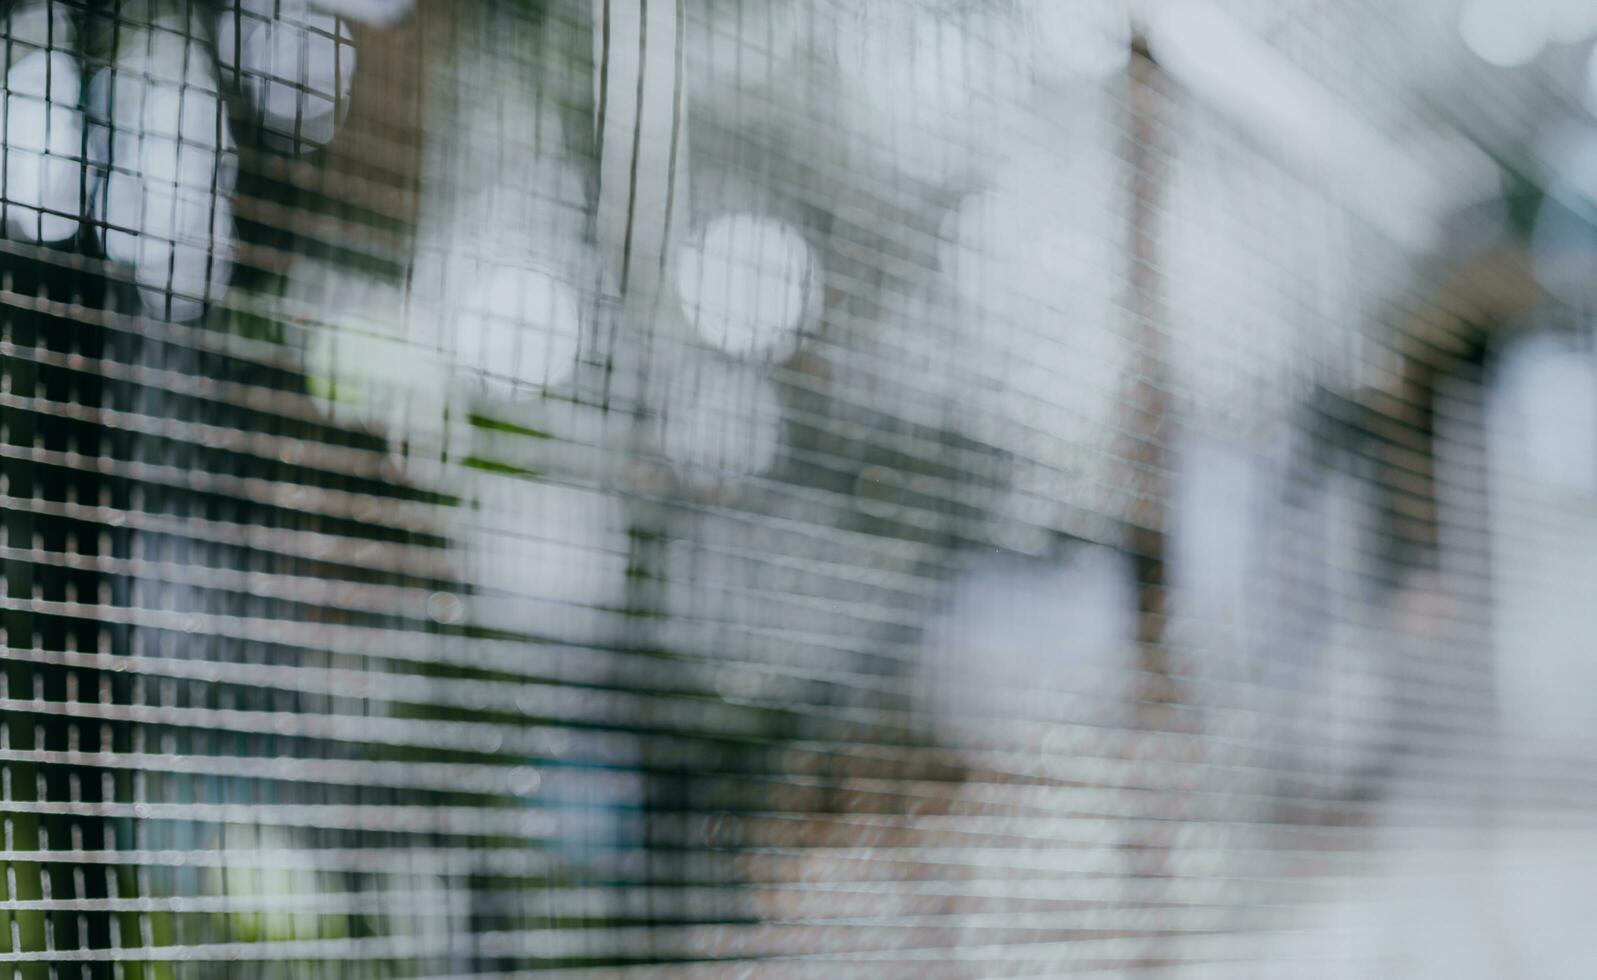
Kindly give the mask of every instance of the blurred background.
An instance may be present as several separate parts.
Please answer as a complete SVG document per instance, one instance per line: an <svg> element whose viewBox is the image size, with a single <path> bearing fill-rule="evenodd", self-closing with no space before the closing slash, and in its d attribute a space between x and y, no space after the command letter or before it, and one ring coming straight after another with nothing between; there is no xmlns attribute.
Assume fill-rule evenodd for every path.
<svg viewBox="0 0 1597 980"><path fill-rule="evenodd" d="M1597 946L1597 349L1597 5L1574 0L4 0L0 128L0 977L13 978L875 977L1588 979Z"/></svg>

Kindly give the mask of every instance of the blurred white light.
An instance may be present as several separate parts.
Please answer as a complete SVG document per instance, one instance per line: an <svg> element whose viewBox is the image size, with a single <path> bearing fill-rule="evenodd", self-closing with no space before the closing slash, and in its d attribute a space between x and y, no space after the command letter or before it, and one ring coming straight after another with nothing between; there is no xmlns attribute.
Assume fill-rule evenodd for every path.
<svg viewBox="0 0 1597 980"><path fill-rule="evenodd" d="M928 623L926 641L934 709L955 714L1030 720L1061 720L1056 705L1062 692L1090 693L1109 711L1128 696L1135 655L1136 587L1128 560L1112 550L1097 546L1078 546L1060 562L1014 558L985 561L955 581L947 607Z"/></svg>
<svg viewBox="0 0 1597 980"><path fill-rule="evenodd" d="M992 189L965 198L943 225L940 257L962 301L990 312L1025 313L1041 305L1056 313L1086 311L1120 286L1112 271L1108 246L1115 240L1115 209L1103 201L1113 188L1114 175L1106 159L1079 148L1077 165L1048 168L1025 160L1001 170L994 179Z"/></svg>
<svg viewBox="0 0 1597 980"><path fill-rule="evenodd" d="M570 282L527 257L515 258L520 249L514 247L486 255L475 249L421 250L414 273L414 315L426 332L436 334L442 347L454 353L456 364L493 397L506 397L519 386L547 387L562 382L574 371L582 334L581 298Z"/></svg>
<svg viewBox="0 0 1597 980"><path fill-rule="evenodd" d="M1325 375L1326 366L1349 341L1344 311L1349 298L1369 289L1347 258L1356 238L1343 220L1345 209L1283 169L1226 148L1207 153L1194 146L1177 161L1162 204L1170 219L1165 225L1164 278L1168 308L1179 312L1181 329L1168 332L1166 341L1173 385L1182 396L1186 426L1215 436L1273 438L1273 429Z"/></svg>
<svg viewBox="0 0 1597 980"><path fill-rule="evenodd" d="M1080 78L1097 79L1106 77L1124 69L1130 60L1132 39L1131 20L1126 0L1029 0L1022 11L1033 40L1037 74L1042 79L1056 83Z"/></svg>
<svg viewBox="0 0 1597 980"><path fill-rule="evenodd" d="M1029 96L1033 69L1028 59L1016 56L1027 49L1018 20L1000 9L951 9L903 0L875 0L852 9L835 23L833 51L842 87L841 122L867 157L915 179L937 186L968 179L981 170L991 154L991 137L1013 109Z"/></svg>
<svg viewBox="0 0 1597 980"><path fill-rule="evenodd" d="M1597 866L1591 833L1584 827L1564 829L1552 811L1532 811L1513 820L1519 826L1495 826L1486 834L1473 825L1455 835L1446 831L1385 830L1372 852L1375 862L1353 882L1334 881L1314 910L1318 926L1293 930L1277 967L1258 976L1311 976L1325 980L1499 980L1506 976L1559 980L1579 980L1589 975L1592 953L1588 925L1597 914Z"/></svg>
<svg viewBox="0 0 1597 980"><path fill-rule="evenodd" d="M230 250L232 227L231 207L226 199L190 194L173 194L147 186L143 196L142 231L135 244L133 262L143 304L149 313L176 321L194 320L202 315L206 304L223 295L231 269ZM108 212L110 221L122 223L130 217L113 208ZM125 201L133 195L119 192L116 197Z"/></svg>
<svg viewBox="0 0 1597 980"><path fill-rule="evenodd" d="M781 408L774 386L760 372L745 366L707 358L682 366L665 387L660 423L660 449L689 484L710 488L727 479L762 472L774 462L781 439Z"/></svg>
<svg viewBox="0 0 1597 980"><path fill-rule="evenodd" d="M239 83L261 120L268 144L285 151L298 152L322 147L331 141L348 106L356 63L356 51L348 25L337 18L308 9L301 0L240 0L238 8L223 11L217 19L217 59L224 71L239 73Z"/></svg>
<svg viewBox="0 0 1597 980"><path fill-rule="evenodd" d="M1549 38L1548 12L1543 4L1534 0L1466 0L1459 14L1458 29L1461 37L1468 48L1487 63L1501 67L1511 67L1529 63L1541 53Z"/></svg>
<svg viewBox="0 0 1597 980"><path fill-rule="evenodd" d="M1367 629L1360 621L1359 582L1373 567L1366 545L1376 506L1367 483L1343 474L1328 474L1297 484L1287 497L1280 451L1265 443L1262 452L1232 437L1190 437L1180 451L1169 545L1172 625L1176 646L1204 651L1193 669L1202 678L1249 685L1250 717L1234 719L1230 731L1271 746L1275 765L1308 771L1327 794L1337 796L1357 789L1361 779L1388 754L1397 720L1390 672L1389 630Z"/></svg>
<svg viewBox="0 0 1597 980"><path fill-rule="evenodd" d="M512 380L547 385L562 380L572 372L581 336L579 302L573 287L546 271L500 265L487 270L475 294L466 298L457 327L457 346L462 362L482 371L489 378L507 374Z"/></svg>
<svg viewBox="0 0 1597 980"><path fill-rule="evenodd" d="M75 58L64 50L73 47L74 35L68 18L56 11L50 28L29 21L44 20L42 9L15 12L9 24L13 39L48 34L55 50L33 50L14 40L10 47L12 60L5 76L6 95L0 110L6 153L3 193L5 200L7 232L18 239L56 243L75 236L84 204L83 117L78 108L82 78Z"/></svg>
<svg viewBox="0 0 1597 980"><path fill-rule="evenodd" d="M560 102L548 92L541 92L535 68L500 51L474 51L473 57L432 65L422 151L422 194L417 233L421 251L466 252L507 261L513 256L561 260L562 268L572 268L571 259L591 252L586 176L576 155L569 153Z"/></svg>
<svg viewBox="0 0 1597 980"><path fill-rule="evenodd" d="M537 127L550 141L535 147L511 144L509 135L499 145L503 154L515 156L514 162L474 164L463 160L451 175L450 186L459 191L447 198L441 185L431 187L438 199L423 205L426 211L440 205L447 214L429 213L423 225L444 217L462 240L481 238L485 230L499 228L525 229L511 248L530 248L538 255L559 256L563 264L576 256L579 265L588 265L593 247L589 244L586 190L583 173L564 158L558 127ZM508 121L503 128L460 133L462 141L493 140L493 133L507 134L513 127ZM537 130L532 125L516 130L523 139Z"/></svg>
<svg viewBox="0 0 1597 980"><path fill-rule="evenodd" d="M630 540L625 509L617 498L601 491L516 479L489 478L479 493L471 527L462 531L471 565L470 580L482 593L471 600L471 620L475 625L575 640L595 639L615 625L616 611L625 606Z"/></svg>
<svg viewBox="0 0 1597 980"><path fill-rule="evenodd" d="M227 928L242 941L259 942L318 939L322 920L316 914L301 914L292 901L311 902L333 885L332 876L317 866L318 851L307 842L308 833L277 826L243 824L227 828L220 866L203 871L211 888L247 909L256 902L284 902L266 906L266 910L229 914Z"/></svg>
<svg viewBox="0 0 1597 980"><path fill-rule="evenodd" d="M305 371L312 393L329 400L329 409L343 421L379 428L394 446L409 443L413 452L422 446L449 443L455 435L465 438L458 412L449 413L450 367L441 351L436 333L421 333L414 328L402 287L302 256L291 268L284 299L284 317L307 325Z"/></svg>
<svg viewBox="0 0 1597 980"><path fill-rule="evenodd" d="M1495 682L1502 721L1507 732L1520 737L1583 741L1597 736L1597 656L1592 656L1591 637L1597 625L1588 587L1597 572L1597 522L1591 505L1597 492L1597 372L1590 352L1561 337L1534 335L1507 352L1488 405L1488 455L1491 490L1495 602L1493 620L1497 661Z"/></svg>
<svg viewBox="0 0 1597 980"><path fill-rule="evenodd" d="M353 21L379 27L394 26L407 20L414 12L415 0L314 0L314 6L337 16Z"/></svg>
<svg viewBox="0 0 1597 980"><path fill-rule="evenodd" d="M1587 0L1542 0L1547 9L1549 35L1552 40L1564 43L1575 43L1587 40L1597 33L1597 5Z"/></svg>
<svg viewBox="0 0 1597 980"><path fill-rule="evenodd" d="M1517 547L1502 566L1528 581L1506 583L1499 589L1494 606L1497 705L1504 730L1513 737L1583 744L1597 738L1597 707L1591 693L1597 683L1597 659L1592 656L1590 640L1597 623L1590 609L1590 596L1575 583L1589 583L1595 570L1589 557L1558 553L1577 537L1573 532L1564 541L1542 543L1552 554L1534 556ZM1578 531L1578 540L1583 548L1591 548L1597 539L1588 526ZM1496 538L1507 539L1507 530Z"/></svg>
<svg viewBox="0 0 1597 980"><path fill-rule="evenodd" d="M1239 447L1217 441L1197 440L1183 451L1175 488L1173 533L1170 541L1172 583L1183 610L1204 620L1233 627L1241 626L1250 601L1263 599L1257 588L1267 528L1266 475L1259 459Z"/></svg>
<svg viewBox="0 0 1597 980"><path fill-rule="evenodd" d="M106 174L97 191L96 219L105 223L104 245L109 258L132 265L147 311L176 320L196 319L224 290L231 270L232 224L230 197L237 176L232 144L210 57L201 37L180 35L181 21L160 23L154 30L125 32L115 66L98 72L91 81L88 102L95 122L90 154Z"/></svg>
<svg viewBox="0 0 1597 980"><path fill-rule="evenodd" d="M305 371L313 393L330 398L336 417L377 427L396 445L408 441L416 445L420 436L441 434L447 407L447 383L450 373L433 351L419 350L402 338L336 323L314 329L305 349Z"/></svg>
<svg viewBox="0 0 1597 980"><path fill-rule="evenodd" d="M699 235L679 249L676 266L676 285L686 316L704 339L732 356L763 356L779 359L795 349L800 331L819 309L821 290L820 266L802 234L783 222L750 214L729 214L710 220Z"/></svg>
<svg viewBox="0 0 1597 980"><path fill-rule="evenodd" d="M1514 426L1514 433L1504 447L1518 456L1517 471L1540 481L1579 493L1597 493L1597 374L1590 351L1581 351L1568 342L1545 336L1529 339L1517 345L1505 364L1499 391L1508 414L1505 423Z"/></svg>
<svg viewBox="0 0 1597 980"><path fill-rule="evenodd" d="M559 103L539 96L537 73L517 51L513 32L506 30L483 48L474 40L471 58L436 59L431 67L422 167L423 194L409 279L408 334L412 342L451 360L451 397L500 417L514 396L564 384L575 371L586 324L588 292L601 281L591 242L583 177L569 159Z"/></svg>
<svg viewBox="0 0 1597 980"><path fill-rule="evenodd" d="M1089 147L1077 147L1073 166L1051 169L1020 162L998 172L993 189L967 198L943 225L940 262L961 305L957 314L959 369L975 376L962 399L975 414L992 413L979 436L1025 458L1058 464L1038 441L1096 445L1106 438L1121 393L1120 384L1133 352L1116 301L1124 284L1125 255L1118 249L1122 231L1113 209L1102 203L1114 183L1106 156Z"/></svg>
<svg viewBox="0 0 1597 980"><path fill-rule="evenodd" d="M1433 246L1441 218L1452 209L1448 186L1397 147L1360 113L1218 5L1207 0L1151 5L1145 12L1148 43L1153 56L1170 76L1248 131L1257 140L1318 185L1326 186L1366 221L1409 250L1422 250Z"/></svg>
<svg viewBox="0 0 1597 980"><path fill-rule="evenodd" d="M1319 564L1323 594L1306 598L1286 590L1286 611L1300 621L1317 615L1325 617L1330 630L1318 649L1307 650L1310 669L1295 694L1292 713L1306 762L1331 793L1343 795L1356 789L1358 780L1387 757L1400 724L1392 642L1397 633L1389 629L1372 629L1362 619L1360 579L1373 571L1373 556L1369 553L1370 528L1380 510L1371 483L1343 473L1329 476L1324 486L1309 493L1304 512L1312 524L1296 532L1313 542L1295 564L1302 569L1305 560ZM1272 648L1267 654L1278 659L1283 651ZM1310 611L1316 604L1323 612Z"/></svg>
<svg viewBox="0 0 1597 980"><path fill-rule="evenodd" d="M1597 116L1597 46L1594 46L1588 54L1584 70L1581 98L1588 111ZM1597 9L1597 4L1592 4L1592 9Z"/></svg>
<svg viewBox="0 0 1597 980"><path fill-rule="evenodd" d="M1418 132L1399 141L1394 146L1402 156L1433 176L1433 180L1413 190L1415 197L1425 202L1425 210L1439 217L1444 217L1487 202L1500 200L1503 190L1501 172L1497 163L1480 145L1458 131L1447 127Z"/></svg>

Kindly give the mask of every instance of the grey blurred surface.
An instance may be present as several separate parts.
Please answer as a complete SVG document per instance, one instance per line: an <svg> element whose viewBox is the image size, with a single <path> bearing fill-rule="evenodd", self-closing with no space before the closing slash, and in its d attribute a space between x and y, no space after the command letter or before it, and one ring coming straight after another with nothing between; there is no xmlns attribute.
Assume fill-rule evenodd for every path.
<svg viewBox="0 0 1597 980"><path fill-rule="evenodd" d="M8 0L4 25L0 281L0 973L52 978L748 977L1587 978L1595 954L1597 661L1591 650L1597 533L1597 381L1590 282L1597 269L1597 17L1567 0L1257 2L1250 0Z"/></svg>

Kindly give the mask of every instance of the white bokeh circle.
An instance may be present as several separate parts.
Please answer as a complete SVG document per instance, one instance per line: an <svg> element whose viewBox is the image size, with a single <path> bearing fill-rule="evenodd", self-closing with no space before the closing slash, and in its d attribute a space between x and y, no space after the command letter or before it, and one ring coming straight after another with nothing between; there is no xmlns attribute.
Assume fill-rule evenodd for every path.
<svg viewBox="0 0 1597 980"><path fill-rule="evenodd" d="M815 315L820 303L821 279L818 259L800 231L785 222L749 213L733 213L715 217L677 253L675 281L685 316L704 340L732 356L780 358L796 349L801 331Z"/></svg>
<svg viewBox="0 0 1597 980"><path fill-rule="evenodd" d="M345 21L294 2L275 4L269 0L245 0L237 10L225 10L217 17L217 60L225 73L237 72L239 84L260 119L267 144L291 153L315 149L330 143L348 107L356 63L356 49L349 26Z"/></svg>
<svg viewBox="0 0 1597 980"><path fill-rule="evenodd" d="M756 369L716 359L706 359L685 365L666 383L659 423L660 449L686 483L705 488L769 469L777 456L781 437L780 404L773 384Z"/></svg>

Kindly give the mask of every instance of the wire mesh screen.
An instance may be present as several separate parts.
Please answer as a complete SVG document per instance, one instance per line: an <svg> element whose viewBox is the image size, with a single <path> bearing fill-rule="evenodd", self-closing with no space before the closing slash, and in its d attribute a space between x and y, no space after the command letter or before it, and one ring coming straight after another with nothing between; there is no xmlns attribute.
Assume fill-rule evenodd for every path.
<svg viewBox="0 0 1597 980"><path fill-rule="evenodd" d="M1588 977L1597 907L1592 545L1597 539L1597 367L1592 340L1597 16L1570 2L1124 0L6 0L0 123L0 582L0 966L5 977L777 977Z"/></svg>

